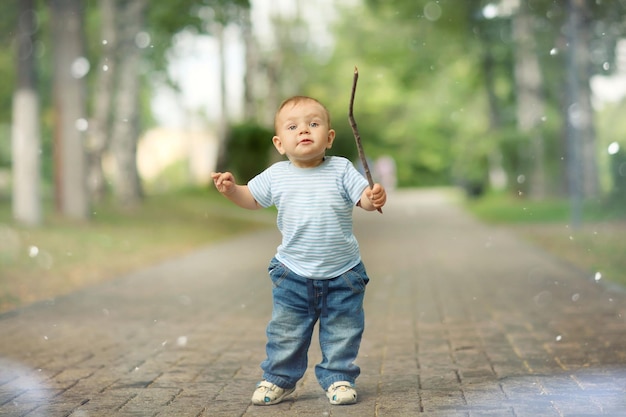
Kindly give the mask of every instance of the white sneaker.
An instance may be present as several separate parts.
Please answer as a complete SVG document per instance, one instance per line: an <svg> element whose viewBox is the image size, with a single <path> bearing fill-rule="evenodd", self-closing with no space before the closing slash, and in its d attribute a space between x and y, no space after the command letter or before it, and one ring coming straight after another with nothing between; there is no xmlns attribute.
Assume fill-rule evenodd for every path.
<svg viewBox="0 0 626 417"><path fill-rule="evenodd" d="M331 404L336 405L342 405L353 404L357 402L357 393L353 386L350 382L344 381L339 381L332 384L327 390L326 394Z"/></svg>
<svg viewBox="0 0 626 417"><path fill-rule="evenodd" d="M257 383L257 387L252 396L252 403L256 405L271 405L280 403L289 395L295 391L295 387L288 389L284 389L265 380Z"/></svg>

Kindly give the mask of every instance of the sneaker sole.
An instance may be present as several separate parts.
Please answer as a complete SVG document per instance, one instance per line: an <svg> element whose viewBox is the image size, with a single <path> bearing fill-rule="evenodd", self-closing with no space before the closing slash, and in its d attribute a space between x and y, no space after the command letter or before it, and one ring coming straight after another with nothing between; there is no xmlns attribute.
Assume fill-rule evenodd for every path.
<svg viewBox="0 0 626 417"><path fill-rule="evenodd" d="M286 390L283 394L272 401L267 402L263 401L259 401L252 399L252 403L255 405L264 406L273 405L281 403L284 399L295 391L295 386L294 388Z"/></svg>
<svg viewBox="0 0 626 417"><path fill-rule="evenodd" d="M333 405L350 405L358 403L356 398L347 398L343 400L338 400L340 401L334 400L329 398L330 404Z"/></svg>

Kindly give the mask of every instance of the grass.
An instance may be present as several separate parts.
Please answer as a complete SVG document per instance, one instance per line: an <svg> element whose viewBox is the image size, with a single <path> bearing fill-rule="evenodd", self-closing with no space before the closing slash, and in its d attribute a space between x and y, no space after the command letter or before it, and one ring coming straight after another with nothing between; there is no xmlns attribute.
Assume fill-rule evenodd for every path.
<svg viewBox="0 0 626 417"><path fill-rule="evenodd" d="M480 199L468 201L466 205L469 210L480 219L489 223L509 228L535 245L574 265L590 274L626 287L626 238L626 204L622 202L585 202L581 225L574 229L571 224L570 203L566 200L532 201L515 198L511 196L494 194Z"/></svg>
<svg viewBox="0 0 626 417"><path fill-rule="evenodd" d="M187 190L171 194L148 197L139 211L123 211L108 202L93 208L92 220L84 223L71 222L54 215L47 216L43 227L33 228L19 227L12 223L9 201L0 200L0 313L34 302L47 299L74 291L80 288L117 277L150 264L181 255L201 246L210 244L234 235L267 226L272 214L233 209L233 205L215 191L199 190Z"/></svg>

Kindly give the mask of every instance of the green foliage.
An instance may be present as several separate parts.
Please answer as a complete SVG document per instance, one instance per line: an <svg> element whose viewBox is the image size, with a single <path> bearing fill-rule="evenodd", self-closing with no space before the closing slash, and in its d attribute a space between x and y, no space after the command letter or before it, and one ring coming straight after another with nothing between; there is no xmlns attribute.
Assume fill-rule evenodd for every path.
<svg viewBox="0 0 626 417"><path fill-rule="evenodd" d="M566 50L561 47L567 9L563 3L550 0L532 0L531 8L537 52L542 71L545 106L542 122L533 132L525 134L518 132L516 108L516 87L514 79L514 54L517 41L512 38L512 21L510 15L488 20L481 15L487 1L419 0L408 2L401 0L368 0L365 7L345 8L335 28L335 52L327 62L318 63L305 82L306 92L327 102L332 114L346 115L353 66L358 65L360 77L355 106L355 114L367 154L372 158L391 153L398 163L399 183L404 186L457 183L484 184L488 182L490 163L501 155L511 190L526 192L536 162L531 149L531 137L541 137L544 143L545 160L541 162L546 173L548 192L556 196L565 194L565 154L563 110ZM624 33L623 17L626 10L624 2L597 2L591 5L594 72L614 63L613 48L619 33ZM486 99L486 66L490 61L498 120L492 122ZM341 125L344 120L335 118L334 128L339 132L350 132Z"/></svg>
<svg viewBox="0 0 626 417"><path fill-rule="evenodd" d="M146 29L151 37L151 47L147 48L143 67L145 78L141 94L142 120L144 127L152 124L149 102L154 79L158 77L165 78L166 52L172 46L174 35L184 29L194 30L198 33L205 33L209 31L209 24L217 13L206 13L207 10L222 10L229 11L227 15L222 14L226 22L238 21L240 9L250 7L249 0L182 0L173 2L150 2L147 10ZM35 3L38 24L37 39L37 69L42 128L42 171L44 183L48 184L52 182L53 170L53 128L52 65L55 46L51 43L49 19L50 15L50 4L41 0ZM11 122L11 110L15 78L15 51L13 46L18 20L16 2L7 2L3 7L0 17L0 72L3 76L3 81L0 85L0 141L0 168L8 167L10 163L10 129L6 128ZM93 98L93 89L103 45L100 33L100 13L98 1L87 1L85 5L85 54L91 65L91 70L88 75L89 98ZM90 109L94 103L88 102Z"/></svg>
<svg viewBox="0 0 626 417"><path fill-rule="evenodd" d="M604 174L601 179L604 190L611 194L616 198L621 199L622 195L626 194L626 167L623 163L626 158L626 141L623 134L626 130L626 119L622 116L626 110L626 100L622 100L622 103L608 104L599 109L595 120L599 138L599 147L600 151L598 161L600 171ZM619 152L611 156L608 151L609 145L613 143L619 144Z"/></svg>
<svg viewBox="0 0 626 417"><path fill-rule="evenodd" d="M451 22L446 24L445 30L416 11L402 9L415 7L404 3L396 8L381 2L375 10L356 8L344 10L342 22L337 24L335 52L327 63L318 63L319 71L313 71L306 85L306 93L314 96L326 103L334 117L333 126L338 133L339 144L349 145L344 152L354 156L354 143L347 119L347 112L354 65L358 66L360 77L354 106L355 116L366 153L373 160L384 155L391 155L397 161L399 186L448 185L454 178L454 168L458 158L456 142L480 137L487 129L482 95L478 95L480 71L473 54L467 54L472 48L472 41L460 29L451 30L452 26L465 22L462 17L466 10L461 11L449 9Z"/></svg>
<svg viewBox="0 0 626 417"><path fill-rule="evenodd" d="M11 133L10 125L5 123L0 123L0 169L6 168L10 167L11 163Z"/></svg>
<svg viewBox="0 0 626 417"><path fill-rule="evenodd" d="M2 74L2 81L0 84L0 123L10 123L13 93L16 80L16 51L14 45L14 39L17 28L17 2L5 2L2 7L2 13L0 13L0 74ZM0 166L2 166L3 155L0 149Z"/></svg>
<svg viewBox="0 0 626 417"><path fill-rule="evenodd" d="M467 202L466 207L479 218L490 223L505 224L544 223L562 222L567 223L571 217L571 202L567 199L550 199L539 201L533 201L511 195L507 193L489 193L485 197ZM588 222L618 220L626 220L626 211L622 202L607 199L603 200L589 200L584 203L584 213L583 220Z"/></svg>
<svg viewBox="0 0 626 417"><path fill-rule="evenodd" d="M15 53L14 48L0 48L0 73L3 74L3 81L0 85L0 123L11 123L11 112L13 95L13 91L16 80L15 81L16 72Z"/></svg>
<svg viewBox="0 0 626 417"><path fill-rule="evenodd" d="M265 127L252 123L244 123L230 127L228 143L229 167L233 172L240 183L245 183L254 176L266 168L270 162L270 151L274 148L272 142L273 133Z"/></svg>
<svg viewBox="0 0 626 417"><path fill-rule="evenodd" d="M493 223L523 223L546 222L564 221L568 220L569 208L567 200L531 201L508 194L491 193L482 198L468 202L467 207L477 216L481 219Z"/></svg>
<svg viewBox="0 0 626 417"><path fill-rule="evenodd" d="M147 14L146 25L152 39L152 48L148 51L149 59L153 69L157 71L165 71L167 62L166 53L172 45L175 34L184 30L188 30L194 33L212 33L211 22L219 21L222 25L240 21L240 9L250 8L250 0L178 0L174 2L150 2Z"/></svg>
<svg viewBox="0 0 626 417"><path fill-rule="evenodd" d="M2 13L0 13L0 42L4 45L10 44L12 41L17 29L18 13L17 2L4 2L2 9Z"/></svg>
<svg viewBox="0 0 626 417"><path fill-rule="evenodd" d="M277 95L309 94L323 101L332 113L337 139L330 153L356 160L354 141L347 119L348 103L354 65L359 67L360 76L355 105L355 115L367 154L372 160L389 154L397 161L399 182L403 186L461 183L484 184L488 177L489 161L495 152L501 154L512 190L520 189L518 174L530 175L529 136L517 133L513 68L515 42L512 38L510 15L486 20L480 12L487 0L366 0L365 5L343 6L334 27L334 50L331 56L305 35L315 33L302 28L310 21L305 17L276 16L277 46L259 60L273 70L280 69ZM550 192L558 195L563 189L564 124L562 119L565 52L563 45L563 28L567 17L565 3L551 0L532 0L529 4L533 18L538 55L544 80L545 121L539 128L546 144L545 168L551 181ZM173 2L148 2L146 29L152 39L144 61L145 88L142 94L143 120L147 126L151 121L147 113L150 81L167 79L167 51L174 45L175 35L184 30L194 33L212 34L217 24L242 23L242 10L250 7L250 0L181 0ZM614 48L617 39L624 36L625 0L590 2L592 28L593 72L609 75L615 63ZM37 4L39 21L39 73L43 127L42 133L44 173L49 180L52 175L52 129L51 65L54 49L49 40L49 4L40 0ZM11 101L15 74L12 39L17 18L15 2L8 2L0 18L0 71L7 81L0 84L0 123L10 124ZM92 87L101 48L98 1L88 1L86 5L86 52L92 66L88 81ZM486 51L493 62L493 78L499 118L499 126L491 126L485 91L485 69ZM599 150L606 149L608 138L624 130L612 129L623 117L612 117L612 122L602 113L599 128ZM599 163L606 189L611 188L610 159L601 152ZM0 147L0 166L6 166L10 158L5 147ZM239 150L233 147L233 160L239 159ZM245 169L252 165L237 161ZM261 55L271 48L260 48ZM268 135L266 145L271 148Z"/></svg>
<svg viewBox="0 0 626 417"><path fill-rule="evenodd" d="M348 122L345 122L340 124L336 124L334 128L336 132L336 136L331 149L327 151L327 155L336 155L344 157L356 162L358 158L358 153L355 140L350 126ZM364 144L365 151L367 155L370 148L367 143ZM369 140L372 138L367 138L365 139Z"/></svg>
<svg viewBox="0 0 626 417"><path fill-rule="evenodd" d="M618 152L610 156L610 169L612 180L613 190L610 197L617 202L622 204L626 203L626 149L621 148Z"/></svg>

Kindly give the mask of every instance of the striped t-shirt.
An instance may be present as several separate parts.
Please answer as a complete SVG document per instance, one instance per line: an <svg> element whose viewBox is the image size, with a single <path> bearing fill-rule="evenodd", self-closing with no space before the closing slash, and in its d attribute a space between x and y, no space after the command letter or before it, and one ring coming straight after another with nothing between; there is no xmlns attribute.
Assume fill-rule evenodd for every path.
<svg viewBox="0 0 626 417"><path fill-rule="evenodd" d="M343 157L331 156L325 158L321 165L314 168L298 168L288 161L277 162L249 181L248 186L253 196L262 207L276 206L278 210L277 225L282 235L282 242L277 249L276 258L291 270L301 276L314 279L329 279L339 276L359 263L361 259L358 244L352 230L352 211L368 184L366 180L354 167L350 161Z"/></svg>

